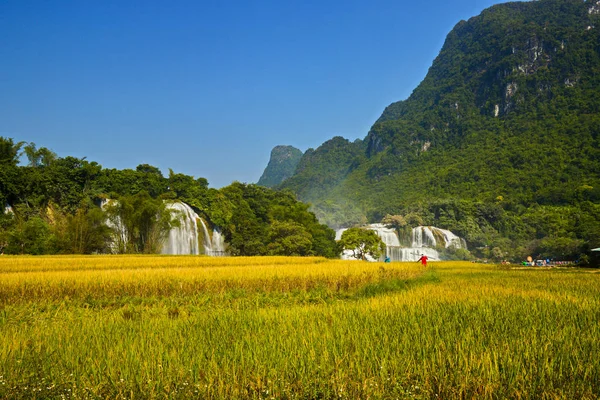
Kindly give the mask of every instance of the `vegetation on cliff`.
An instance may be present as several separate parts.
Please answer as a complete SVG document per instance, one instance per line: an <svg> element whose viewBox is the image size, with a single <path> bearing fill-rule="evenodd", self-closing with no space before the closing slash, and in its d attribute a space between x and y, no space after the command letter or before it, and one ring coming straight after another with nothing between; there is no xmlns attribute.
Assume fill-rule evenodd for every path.
<svg viewBox="0 0 600 400"><path fill-rule="evenodd" d="M600 244L600 96L600 3L580 0L544 0L495 5L467 21L460 21L451 32L425 78L408 99L388 106L363 141L352 143L335 137L336 152L329 151L331 140L302 158L294 175L279 186L296 192L300 200L309 201L320 220L334 227L379 221L386 215L418 214L424 223L449 229L466 238L470 247L479 257L522 257L526 255L575 259ZM320 176L335 177L321 181L313 179Z"/></svg>
<svg viewBox="0 0 600 400"><path fill-rule="evenodd" d="M257 184L266 187L273 187L281 183L286 179L293 175L300 160L303 154L300 150L292 146L280 146L273 147L271 153L269 162Z"/></svg>

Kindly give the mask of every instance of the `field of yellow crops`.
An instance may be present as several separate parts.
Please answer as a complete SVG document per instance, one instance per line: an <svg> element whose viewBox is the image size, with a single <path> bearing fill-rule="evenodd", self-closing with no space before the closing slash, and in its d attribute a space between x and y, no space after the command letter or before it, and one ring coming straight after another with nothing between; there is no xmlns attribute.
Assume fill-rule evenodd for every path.
<svg viewBox="0 0 600 400"><path fill-rule="evenodd" d="M596 399L600 396L600 275L597 270L573 269L522 269L458 262L434 263L426 270L416 263L384 263L284 257L220 258L181 256L86 256L18 257L1 256L0 261L0 399L92 398L307 399L465 398Z"/></svg>

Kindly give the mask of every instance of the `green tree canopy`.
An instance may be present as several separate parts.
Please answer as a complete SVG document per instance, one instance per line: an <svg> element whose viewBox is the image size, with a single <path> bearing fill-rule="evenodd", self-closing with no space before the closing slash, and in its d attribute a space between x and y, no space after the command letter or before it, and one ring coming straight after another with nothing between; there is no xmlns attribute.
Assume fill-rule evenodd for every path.
<svg viewBox="0 0 600 400"><path fill-rule="evenodd" d="M386 245L376 233L375 231L368 229L356 227L347 229L343 232L339 243L343 250L350 250L353 254L354 258L365 261L367 254L374 259L378 259L385 253Z"/></svg>
<svg viewBox="0 0 600 400"><path fill-rule="evenodd" d="M152 254L159 253L166 238L171 228L177 224L176 220L162 199L153 199L147 192L143 191L135 195L124 196L108 203L105 208L110 224L115 231L116 244L114 248L120 253L147 253Z"/></svg>
<svg viewBox="0 0 600 400"><path fill-rule="evenodd" d="M311 234L307 231L305 227L298 223L294 222L289 222L273 221L270 227L269 238L269 243L267 247L268 254L273 255L298 256L304 256L313 255L312 249L313 239Z"/></svg>

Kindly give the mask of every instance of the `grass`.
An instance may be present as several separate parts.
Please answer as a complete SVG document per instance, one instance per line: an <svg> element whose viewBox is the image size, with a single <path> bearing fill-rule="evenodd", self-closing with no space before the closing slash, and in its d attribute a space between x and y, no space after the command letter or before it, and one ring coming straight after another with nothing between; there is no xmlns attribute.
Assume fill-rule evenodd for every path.
<svg viewBox="0 0 600 400"><path fill-rule="evenodd" d="M461 262L435 263L425 271L416 263L373 263L312 258L105 257L0 257L0 399L92 398L310 399L465 398L522 398L527 399L598 398L600 391L600 275L593 270L565 269L521 270Z"/></svg>

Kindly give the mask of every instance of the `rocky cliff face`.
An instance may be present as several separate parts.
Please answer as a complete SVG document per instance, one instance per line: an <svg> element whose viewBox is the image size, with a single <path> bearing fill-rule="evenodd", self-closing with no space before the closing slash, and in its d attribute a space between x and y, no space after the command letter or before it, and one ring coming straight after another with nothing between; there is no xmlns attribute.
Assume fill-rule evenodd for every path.
<svg viewBox="0 0 600 400"><path fill-rule="evenodd" d="M281 145L273 148L271 154L269 162L258 182L258 185L269 187L274 187L278 185L288 178L293 175L299 162L302 157L302 151L292 146L285 146Z"/></svg>
<svg viewBox="0 0 600 400"><path fill-rule="evenodd" d="M545 0L532 2L507 3L494 6L467 21L460 21L449 34L441 51L424 80L407 100L394 103L387 107L370 132L371 154L379 152L391 144L398 133L412 135L411 145L417 150L425 139L440 147L451 142L455 145L462 137L459 126L466 120L482 119L483 117L506 118L529 113L545 104L555 103L563 97L568 102L573 96L584 97L597 90L600 81L597 76L598 68L600 17L597 11L600 7L597 3L581 0ZM418 124L418 126L401 129L384 129L389 121Z"/></svg>
<svg viewBox="0 0 600 400"><path fill-rule="evenodd" d="M281 185L296 192L301 200L311 202L316 213L321 216L346 206L359 211L370 221L416 201L450 198L487 201L502 196L523 205L548 202L570 203L580 187L600 187L600 154L598 150L600 123L600 4L596 1L572 0L542 0L499 4L466 21L460 21L448 35L444 45L425 78L408 99L394 103L387 107L360 145L335 140L335 151L331 151L331 141L304 155L295 174ZM337 166L343 166L325 182L313 178L325 176Z"/></svg>

